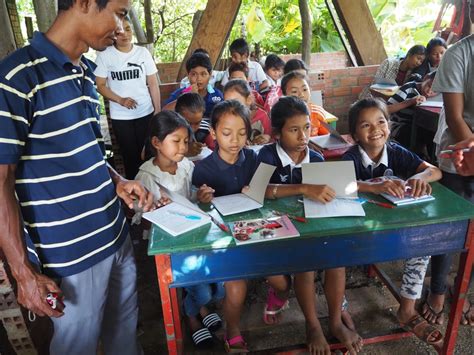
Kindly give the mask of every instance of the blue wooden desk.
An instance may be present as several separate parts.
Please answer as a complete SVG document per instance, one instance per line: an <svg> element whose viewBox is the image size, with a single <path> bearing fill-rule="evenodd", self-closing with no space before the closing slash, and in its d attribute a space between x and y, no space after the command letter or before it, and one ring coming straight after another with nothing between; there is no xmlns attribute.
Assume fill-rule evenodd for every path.
<svg viewBox="0 0 474 355"><path fill-rule="evenodd" d="M345 266L361 265L428 255L461 252L458 282L445 338L444 355L453 352L474 255L474 251L470 248L474 234L474 228L470 226L470 219L474 217L474 205L435 182L433 189L434 201L421 204L387 209L371 204L365 204L366 217L357 217L310 219L308 223L294 222L302 236L296 238L252 244L237 247L231 238L214 225L204 227L174 238L154 226L147 254L155 257L169 351L171 354L182 353L182 334L176 288L195 284L246 278L262 277L266 275L288 273ZM256 218L273 209L303 215L303 207L296 197L269 201L259 210L226 218L225 220Z"/></svg>

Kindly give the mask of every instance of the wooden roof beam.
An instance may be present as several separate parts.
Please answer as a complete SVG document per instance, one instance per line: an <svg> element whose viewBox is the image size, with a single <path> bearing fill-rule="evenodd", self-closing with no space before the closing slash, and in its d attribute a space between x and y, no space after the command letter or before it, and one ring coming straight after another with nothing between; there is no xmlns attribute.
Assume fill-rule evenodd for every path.
<svg viewBox="0 0 474 355"><path fill-rule="evenodd" d="M387 56L381 35L376 26L366 0L332 0L333 4L357 61L357 64L362 66L369 65L380 64Z"/></svg>
<svg viewBox="0 0 474 355"><path fill-rule="evenodd" d="M185 63L195 49L199 48L203 48L208 51L213 67L216 65L217 61L220 57L225 45L239 10L241 4L241 0L208 0L207 5L203 13L181 65L178 73L177 82L187 75Z"/></svg>

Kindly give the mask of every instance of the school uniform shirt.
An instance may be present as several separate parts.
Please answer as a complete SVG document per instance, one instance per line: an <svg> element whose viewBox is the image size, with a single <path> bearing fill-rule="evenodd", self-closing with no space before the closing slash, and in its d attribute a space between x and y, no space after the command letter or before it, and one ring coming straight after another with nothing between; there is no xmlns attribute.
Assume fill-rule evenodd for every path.
<svg viewBox="0 0 474 355"><path fill-rule="evenodd" d="M141 165L138 173L135 179L141 181L148 190L153 193L156 201L162 196L158 184L162 185L169 190L177 193L189 199L192 199L191 179L194 168L194 164L186 158L176 164L178 165L175 175L163 171L153 163L154 157L153 157Z"/></svg>
<svg viewBox="0 0 474 355"><path fill-rule="evenodd" d="M321 162L325 160L322 155L308 148L307 148L305 156L301 163L297 164L292 160L280 145L278 142L263 146L258 155L258 163L263 162L277 167L276 168L270 180L270 183L275 184L298 184L302 183L302 177L301 166L305 163Z"/></svg>
<svg viewBox="0 0 474 355"><path fill-rule="evenodd" d="M107 78L107 86L116 94L122 97L131 97L137 102L137 106L133 109L129 109L115 102L110 101L110 115L112 119L119 120L128 120L135 119L147 116L154 111L152 100L147 85L147 76L156 74L157 70L156 66L151 55L146 48L133 45L132 50L126 53L118 50L113 46L109 47L102 52L98 52L96 61L97 67L93 73L98 77Z"/></svg>
<svg viewBox="0 0 474 355"><path fill-rule="evenodd" d="M248 60L247 65L249 71L248 76L249 85L255 90L259 91L259 87L261 83L268 79L262 67L259 63L254 61ZM227 69L222 79L221 84L223 87L229 80L229 73Z"/></svg>
<svg viewBox="0 0 474 355"><path fill-rule="evenodd" d="M390 129L392 137L398 137L398 132L402 126L411 125L413 120L414 110L413 106L399 111L394 113L390 117ZM419 95L419 93L417 90L417 83L413 81L405 84L401 86L399 90L392 96L388 99L387 104L390 105L403 102L411 99Z"/></svg>
<svg viewBox="0 0 474 355"><path fill-rule="evenodd" d="M205 104L205 111L202 117L210 118L212 111L213 107L218 103L224 100L223 95L221 91L217 89L213 89L213 92L208 91L204 98ZM187 88L179 88L170 94L170 97L165 101L165 105L166 105L176 100Z"/></svg>
<svg viewBox="0 0 474 355"><path fill-rule="evenodd" d="M464 98L464 104L463 119L473 132L474 130L474 34L473 34L459 41L453 45L446 51L440 64L432 88L433 91L443 93L462 93ZM447 146L456 143L455 138L447 125L444 112L442 112L438 126L438 130L436 134L437 146L437 154L441 150L446 149ZM439 166L441 170L451 173L457 173L450 159L439 158Z"/></svg>
<svg viewBox="0 0 474 355"><path fill-rule="evenodd" d="M382 156L378 162L372 161L362 147L358 145L353 146L342 156L342 160L352 160L354 163L357 180L366 180L382 176L387 169L391 169L393 175L403 179L407 179L415 174L417 169L423 160L416 155L400 145L394 142L387 142L384 147Z"/></svg>
<svg viewBox="0 0 474 355"><path fill-rule="evenodd" d="M0 164L16 164L15 190L22 216L24 237L29 259L38 265L47 276L59 278L77 274L92 267L115 253L122 246L128 235L128 226L105 160L105 149L99 122L99 101L95 86L95 77L89 61L82 56L78 65L74 65L67 56L40 32L35 32L31 43L16 51L2 61L0 65Z"/></svg>
<svg viewBox="0 0 474 355"><path fill-rule="evenodd" d="M215 190L214 197L240 193L243 187L248 185L256 170L257 166L257 155L253 150L244 148L240 151L238 159L235 164L230 164L221 159L218 153L218 146L214 152L196 165L194 169L192 180L192 184L198 188L204 184Z"/></svg>

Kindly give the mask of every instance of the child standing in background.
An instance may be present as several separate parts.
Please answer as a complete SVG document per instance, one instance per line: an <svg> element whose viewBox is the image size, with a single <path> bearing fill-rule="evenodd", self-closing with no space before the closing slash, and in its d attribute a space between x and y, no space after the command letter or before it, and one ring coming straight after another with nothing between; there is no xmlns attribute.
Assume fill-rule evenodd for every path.
<svg viewBox="0 0 474 355"><path fill-rule="evenodd" d="M301 163L320 162L324 160L320 154L308 148L311 123L310 125L309 113L306 103L298 98L289 96L281 98L273 107L271 113L272 128L277 142L263 147L260 152L257 160L277 167L266 190L266 198L274 199L289 196L302 195L323 203L330 202L335 196L335 191L326 185L302 184ZM354 355L362 349L362 340L355 330L354 324L348 312L343 312L343 304L345 285L345 268L326 269L324 286L329 312L329 326L332 334ZM296 297L305 317L306 323L307 346L310 354L330 354L329 346L325 338L316 313L314 271L294 274L294 286ZM274 308L273 304L268 305L268 299L266 310Z"/></svg>
<svg viewBox="0 0 474 355"><path fill-rule="evenodd" d="M159 184L172 191L180 194L191 200L195 200L191 187L191 179L195 165L185 157L192 132L188 122L177 113L172 111L163 111L153 117L150 126L150 143L154 152L155 156L142 165L136 179L141 181L146 188L158 199L161 195ZM213 284L201 284L185 288L186 294L183 301L185 313L188 317L194 343L197 347L209 346L213 344L211 332L218 330L222 324L221 320L216 313L211 313L206 306L211 302L221 300L224 296L224 290L222 282ZM212 190L204 186L197 191L197 199L201 200L212 194Z"/></svg>
<svg viewBox="0 0 474 355"><path fill-rule="evenodd" d="M205 103L201 96L196 93L189 92L181 95L176 102L175 111L185 118L190 125L194 136L190 143L190 145L187 156L195 156L201 153L202 148L206 145L213 149L214 144L211 136L210 135L210 120L207 118L203 118L205 107Z"/></svg>
<svg viewBox="0 0 474 355"><path fill-rule="evenodd" d="M312 103L311 102L310 89L305 76L297 71L292 71L284 76L282 79L281 86L283 94L284 95L297 97L304 101L308 106L310 112L311 128L310 136L324 135L329 133L328 129L321 125L321 122L326 122L326 117L330 114L321 107Z"/></svg>
<svg viewBox="0 0 474 355"><path fill-rule="evenodd" d="M265 89L269 85L264 71L260 64L257 62L249 60L249 56L250 50L247 42L242 37L233 41L229 47L232 62L237 63L242 63L246 64L249 70L248 79L249 83L251 87L259 92ZM229 79L229 72L227 71L222 80L220 85L225 86Z"/></svg>
<svg viewBox="0 0 474 355"><path fill-rule="evenodd" d="M432 192L429 183L441 179L441 171L436 167L422 160L417 156L396 143L388 142L390 132L387 119L388 115L387 108L384 102L378 99L362 99L352 106L349 112L349 130L357 144L349 149L343 156L343 160L350 160L354 161L359 191L378 194L387 193L402 198L408 189L413 197L418 197ZM427 322L415 309L415 303L421 296L424 279L429 261L429 256L409 259L406 262L400 292L400 307L397 313L398 320L403 328L413 333L426 343L438 348L442 344L443 335L437 328ZM364 180L385 176L387 170L391 170L390 174L408 180L392 179L381 179L377 182L369 182Z"/></svg>
<svg viewBox="0 0 474 355"><path fill-rule="evenodd" d="M260 108L256 106L250 87L246 81L238 79L235 79L228 82L224 88L224 99L229 100L234 99L245 105L250 110L251 132L249 141L253 144L267 144L271 139L271 127L270 120L266 112Z"/></svg>

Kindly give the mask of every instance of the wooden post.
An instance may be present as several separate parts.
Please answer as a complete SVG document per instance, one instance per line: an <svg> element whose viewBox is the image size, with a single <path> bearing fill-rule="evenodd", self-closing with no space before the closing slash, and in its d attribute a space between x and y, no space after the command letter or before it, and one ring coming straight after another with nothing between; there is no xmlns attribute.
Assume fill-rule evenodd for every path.
<svg viewBox="0 0 474 355"><path fill-rule="evenodd" d="M241 4L241 0L228 0L224 1L218 0L208 0L206 8L203 13L178 72L177 81L180 81L186 75L185 62L196 48L205 48L209 53L211 62L214 67L222 52L225 45Z"/></svg>
<svg viewBox="0 0 474 355"><path fill-rule="evenodd" d="M371 13L368 7L366 0L333 0L333 4L357 60L358 65L362 66L380 64L387 56L381 35L377 29Z"/></svg>

